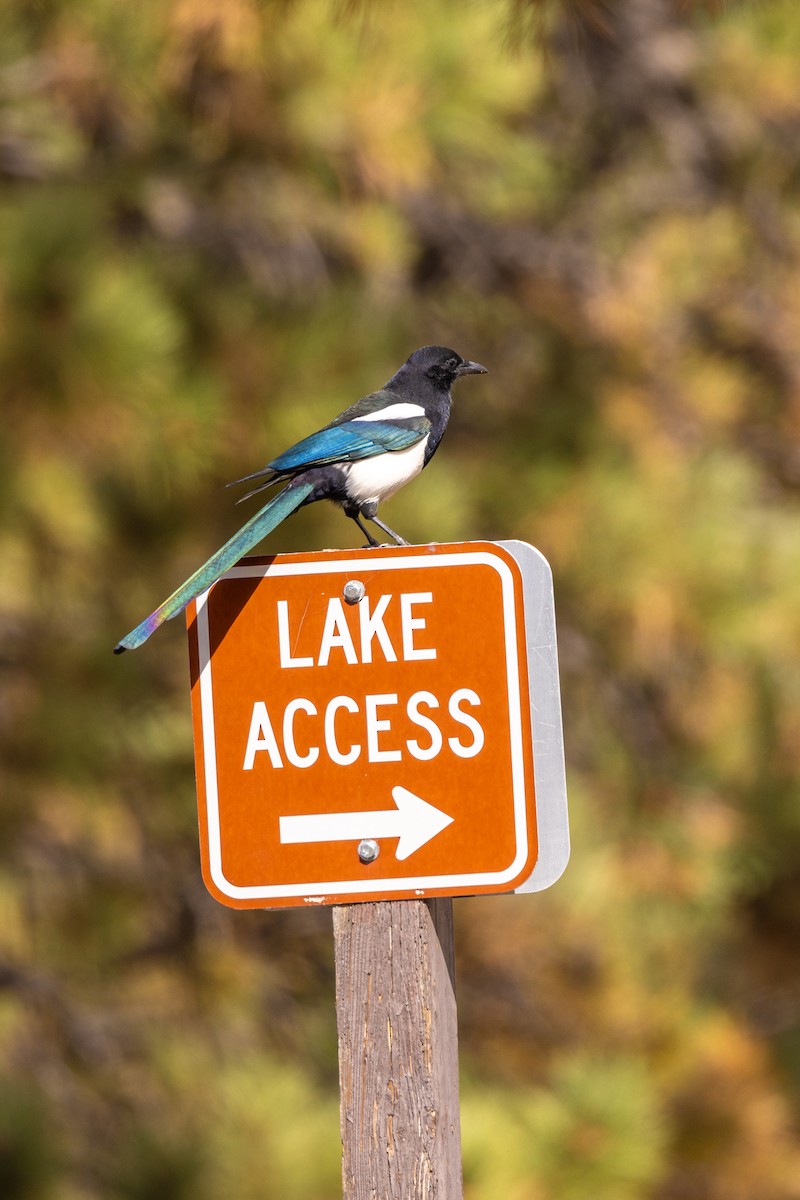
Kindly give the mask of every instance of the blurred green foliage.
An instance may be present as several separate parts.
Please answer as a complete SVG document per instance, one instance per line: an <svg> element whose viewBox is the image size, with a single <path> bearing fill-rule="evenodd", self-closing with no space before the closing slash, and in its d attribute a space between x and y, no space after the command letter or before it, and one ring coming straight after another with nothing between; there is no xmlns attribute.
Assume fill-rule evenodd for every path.
<svg viewBox="0 0 800 1200"><path fill-rule="evenodd" d="M541 897L462 900L457 906L465 1175L468 1200L791 1200L800 1196L800 804L800 557L797 552L800 413L800 103L797 80L800 28L791 2L688 7L677 0L350 4L305 0L80 0L0 3L0 671L0 1192L5 1200L326 1200L339 1194L336 1054L329 913L229 913L199 883L187 676L180 628L168 627L142 651L114 660L110 647L241 523L222 487L384 381L415 346L440 341L491 366L487 381L460 392L444 448L422 480L393 501L386 516L412 539L523 537L549 556L556 579L574 850L566 877ZM269 546L285 550L350 544L348 522L317 505L282 526Z"/></svg>

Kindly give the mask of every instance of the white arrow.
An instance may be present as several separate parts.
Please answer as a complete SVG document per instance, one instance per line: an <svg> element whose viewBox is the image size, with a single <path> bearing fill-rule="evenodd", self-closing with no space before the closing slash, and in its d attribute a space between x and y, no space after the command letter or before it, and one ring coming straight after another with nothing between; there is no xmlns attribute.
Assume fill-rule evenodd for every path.
<svg viewBox="0 0 800 1200"><path fill-rule="evenodd" d="M280 838L282 844L336 841L359 841L366 838L399 838L396 853L397 860L404 860L452 823L453 818L402 787L397 786L392 789L392 797L396 805L396 809L287 816L279 818Z"/></svg>

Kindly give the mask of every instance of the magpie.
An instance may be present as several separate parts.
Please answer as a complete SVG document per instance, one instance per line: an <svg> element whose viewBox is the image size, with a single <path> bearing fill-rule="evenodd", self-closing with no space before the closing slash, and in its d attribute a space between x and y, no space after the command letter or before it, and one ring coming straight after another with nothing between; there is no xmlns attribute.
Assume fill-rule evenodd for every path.
<svg viewBox="0 0 800 1200"><path fill-rule="evenodd" d="M487 373L487 368L443 346L427 346L416 350L383 387L354 403L322 429L298 442L262 468L228 486L259 481L241 500L245 500L278 482L286 485L152 613L116 645L115 654L141 646L162 623L173 618L293 512L306 504L325 499L340 505L372 546L380 545L363 523L369 520L400 545L409 544L377 516L378 506L421 472L437 449L450 417L452 384L463 375Z"/></svg>

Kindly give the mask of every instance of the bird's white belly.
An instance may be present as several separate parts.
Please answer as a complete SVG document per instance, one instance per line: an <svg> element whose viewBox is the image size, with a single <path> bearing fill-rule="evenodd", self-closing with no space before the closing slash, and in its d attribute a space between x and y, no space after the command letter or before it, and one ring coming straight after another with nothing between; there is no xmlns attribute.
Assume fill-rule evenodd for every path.
<svg viewBox="0 0 800 1200"><path fill-rule="evenodd" d="M389 452L341 466L348 476L347 490L350 498L360 506L373 502L380 503L390 497L423 469L425 449L428 440L426 436L413 446L401 451Z"/></svg>

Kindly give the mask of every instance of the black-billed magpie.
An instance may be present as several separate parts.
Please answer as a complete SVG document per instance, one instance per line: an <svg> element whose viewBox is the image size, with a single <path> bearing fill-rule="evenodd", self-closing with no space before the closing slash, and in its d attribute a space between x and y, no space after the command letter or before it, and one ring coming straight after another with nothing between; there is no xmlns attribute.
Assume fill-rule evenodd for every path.
<svg viewBox="0 0 800 1200"><path fill-rule="evenodd" d="M421 472L436 451L448 421L452 405L451 386L462 375L486 373L488 369L443 346L427 346L415 351L383 388L357 401L322 429L297 443L262 469L234 483L261 481L243 500L281 481L287 485L149 616L116 645L115 654L140 646L162 623L173 618L297 508L325 498L339 504L367 538L370 546L378 545L361 519L372 521L399 544L408 544L377 516L378 506Z"/></svg>

